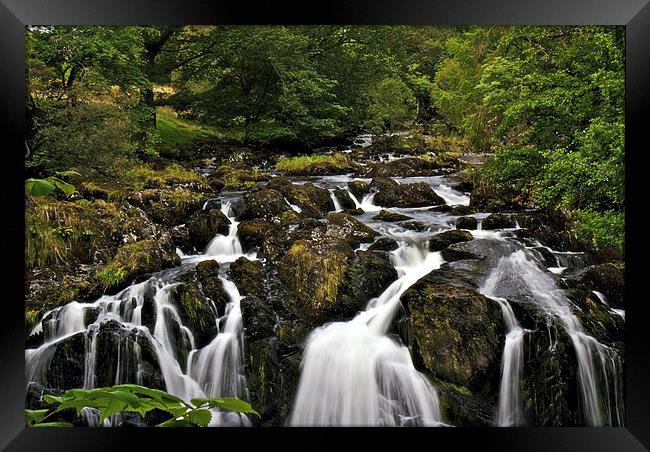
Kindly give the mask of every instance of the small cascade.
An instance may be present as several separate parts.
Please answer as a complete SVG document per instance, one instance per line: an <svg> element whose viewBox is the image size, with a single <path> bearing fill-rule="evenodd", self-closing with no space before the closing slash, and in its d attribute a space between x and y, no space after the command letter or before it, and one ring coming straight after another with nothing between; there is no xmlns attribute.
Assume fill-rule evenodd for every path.
<svg viewBox="0 0 650 452"><path fill-rule="evenodd" d="M376 193L371 193L363 196L362 200L360 204L360 208L364 210L366 212L377 212L381 210L381 206L376 206L373 202Z"/></svg>
<svg viewBox="0 0 650 452"><path fill-rule="evenodd" d="M313 331L308 338L303 357L300 380L289 423L295 426L371 426L442 425L437 392L424 376L415 369L408 348L385 335L398 309L400 296L419 279L440 266L442 261L439 253L429 253L426 242L414 243L402 242L399 248L391 253L391 258L399 277L377 298L370 301L366 309L350 321L330 323Z"/></svg>
<svg viewBox="0 0 650 452"><path fill-rule="evenodd" d="M579 390L583 408L585 423L590 426L621 425L623 417L621 375L622 375L621 360L615 350L600 343L594 338L584 333L581 323L571 311L571 307L562 290L557 287L553 278L538 267L534 260L530 259L522 249L500 259L488 286L484 287L485 292L497 296L505 297L517 290L525 292L529 301L537 305L549 315L558 318L571 339L575 351L578 367Z"/></svg>
<svg viewBox="0 0 650 452"><path fill-rule="evenodd" d="M343 210L339 201L337 197L335 196L334 189L329 189L331 199L332 199L334 205L335 211L335 212L339 212Z"/></svg>
<svg viewBox="0 0 650 452"><path fill-rule="evenodd" d="M174 290L180 283L172 281L175 273L174 269L156 274L148 280L132 285L115 295L104 296L93 302L85 303L74 302L47 312L33 331L43 333L44 341L39 348L25 350L27 384L38 382L48 387L48 367L60 344L76 335L81 335L84 346L83 373L83 387L89 389L97 387L98 370L101 365L99 349L111 345L114 358L110 384L134 383L143 385L145 372L142 360L142 343L153 353L163 378L166 391L185 400L206 397L229 397L248 398L243 368L243 330L240 303L242 297L234 283L223 276L219 277L230 300L222 317L218 317L215 307L214 322L218 332L209 344L200 349L196 348L192 332L184 324L174 301ZM208 256L189 256L184 261L185 265L211 258L224 265L243 255L241 245L237 236L237 224L228 203L222 204L222 210L231 220L229 236L218 235L207 247ZM252 425L247 416L214 409L211 425L243 426ZM82 422L89 426L99 426L96 410L88 409L82 412ZM155 313L155 324L143 323L143 308L146 302ZM104 421L103 426L117 426L123 421L119 415ZM110 336L110 342L106 342L106 336Z"/></svg>
<svg viewBox="0 0 650 452"><path fill-rule="evenodd" d="M359 202L358 198L349 190L347 188L345 189L348 193L348 194L355 204L355 208L358 209L362 208L361 207L361 202Z"/></svg>
<svg viewBox="0 0 650 452"><path fill-rule="evenodd" d="M297 213L301 213L302 211L302 209L298 206L290 203L289 200L287 200L286 196L284 199L288 206L289 205L293 211Z"/></svg>

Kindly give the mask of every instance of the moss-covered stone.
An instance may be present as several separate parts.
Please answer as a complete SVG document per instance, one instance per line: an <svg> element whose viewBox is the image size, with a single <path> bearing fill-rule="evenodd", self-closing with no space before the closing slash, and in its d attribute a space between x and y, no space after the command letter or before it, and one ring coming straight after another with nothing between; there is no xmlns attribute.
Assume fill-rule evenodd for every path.
<svg viewBox="0 0 650 452"><path fill-rule="evenodd" d="M476 218L472 217L461 217L456 220L456 228L459 229L472 230L476 230L477 228L478 222Z"/></svg>
<svg viewBox="0 0 650 452"><path fill-rule="evenodd" d="M360 202L364 195L370 193L370 185L367 183L362 181L352 180L354 181L349 181L347 185L351 193L352 193Z"/></svg>
<svg viewBox="0 0 650 452"><path fill-rule="evenodd" d="M430 375L487 394L498 391L500 362L504 338L504 329L501 311L497 303L470 289L452 284L437 284L425 279L415 284L402 295L401 299L407 311L413 336L413 352Z"/></svg>
<svg viewBox="0 0 650 452"><path fill-rule="evenodd" d="M429 249L432 251L440 251L448 247L449 245L457 243L465 242L473 239L472 233L466 231L460 230L450 230L434 235L429 241Z"/></svg>
<svg viewBox="0 0 650 452"><path fill-rule="evenodd" d="M374 238L376 234L373 229L362 223L351 216L343 212L329 213L327 217L328 225L326 236L332 238L337 238L345 240L351 247L356 247L361 243L371 242Z"/></svg>
<svg viewBox="0 0 650 452"><path fill-rule="evenodd" d="M378 214L371 219L378 221L392 222L408 220L413 219L411 217L394 212L392 212L382 209L379 214Z"/></svg>
<svg viewBox="0 0 650 452"><path fill-rule="evenodd" d="M482 228L485 230L501 229L510 228L514 228L516 224L515 219L512 215L504 214L499 214L495 213L490 215L482 221Z"/></svg>
<svg viewBox="0 0 650 452"><path fill-rule="evenodd" d="M387 253L380 251L372 251L357 251L358 260L355 265L357 270L357 277L354 283L355 295L360 304L364 304L370 299L381 295L388 286L398 278L397 273L389 258Z"/></svg>
<svg viewBox="0 0 650 452"><path fill-rule="evenodd" d="M436 174L441 167L436 161L430 159L416 158L403 158L394 160L377 163L371 165L370 169L363 172L363 177L401 177L430 176Z"/></svg>
<svg viewBox="0 0 650 452"><path fill-rule="evenodd" d="M243 198L245 208L240 218L241 220L260 219L272 222L277 219L283 214L290 212L296 214L287 203L283 194L278 190L266 188L260 188L262 189L252 190L246 193Z"/></svg>
<svg viewBox="0 0 650 452"><path fill-rule="evenodd" d="M271 222L259 219L242 221L238 226L238 235L244 251L246 252L252 249L261 247L267 237L272 234L277 229Z"/></svg>
<svg viewBox="0 0 650 452"><path fill-rule="evenodd" d="M566 276L566 281L569 286L575 288L579 288L590 291L594 290L600 292L605 295L607 303L615 307L623 307L625 303L624 295L625 293L624 274L623 270L613 264L608 263L604 264L593 265L580 270L574 274Z"/></svg>
<svg viewBox="0 0 650 452"><path fill-rule="evenodd" d="M370 251L392 251L397 249L398 245L396 241L392 239L385 237L381 237L371 245L368 249Z"/></svg>
<svg viewBox="0 0 650 452"><path fill-rule="evenodd" d="M127 198L130 203L142 209L156 222L169 226L173 226L186 223L191 215L196 211L200 210L207 197L213 191L205 192L195 191L185 187L177 187L169 188L150 188L134 193Z"/></svg>
<svg viewBox="0 0 650 452"><path fill-rule="evenodd" d="M356 205L350 196L348 191L340 188L336 188L333 192L339 203L342 209L347 210L356 210Z"/></svg>
<svg viewBox="0 0 650 452"><path fill-rule="evenodd" d="M263 264L259 261L252 261L244 257L240 257L230 265L229 271L231 280L236 284L241 295L248 295L252 294L263 298L265 294L263 275Z"/></svg>
<svg viewBox="0 0 650 452"><path fill-rule="evenodd" d="M217 234L228 235L230 226L230 220L219 210L214 208L209 210L201 210L194 213L189 219L187 223L190 244L196 249L202 251L215 236Z"/></svg>
<svg viewBox="0 0 650 452"><path fill-rule="evenodd" d="M444 199L437 195L429 185L423 182L408 184L400 184L389 178L374 178L371 184L379 190L373 200L376 205L387 207L419 207L440 205L445 203Z"/></svg>
<svg viewBox="0 0 650 452"><path fill-rule="evenodd" d="M188 327L193 334L196 348L202 348L210 342L218 332L216 319L217 314L212 306L196 283L191 282L180 284L173 289L172 298L184 325Z"/></svg>
<svg viewBox="0 0 650 452"><path fill-rule="evenodd" d="M106 292L112 293L127 286L135 277L161 270L165 268L176 266L180 264L180 259L173 248L157 241L149 240L145 240L122 246L113 259L94 274L94 281Z"/></svg>

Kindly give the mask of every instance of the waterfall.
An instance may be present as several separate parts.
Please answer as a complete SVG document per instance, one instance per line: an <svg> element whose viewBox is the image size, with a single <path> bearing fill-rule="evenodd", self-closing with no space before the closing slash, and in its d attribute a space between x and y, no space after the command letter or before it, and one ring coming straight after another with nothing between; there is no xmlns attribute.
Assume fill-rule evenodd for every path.
<svg viewBox="0 0 650 452"><path fill-rule="evenodd" d="M335 195L333 188L328 191L330 192L330 196L333 202L335 210L335 212L339 212L343 210L339 201Z"/></svg>
<svg viewBox="0 0 650 452"><path fill-rule="evenodd" d="M366 309L348 322L335 322L316 329L308 337L301 366L301 376L289 423L295 426L353 426L442 425L437 392L424 376L415 369L408 348L385 335L399 307L399 297L419 279L440 266L442 261L439 253L429 253L426 242L412 243L402 242L399 248L391 253L391 259L399 277L377 298L370 301Z"/></svg>
<svg viewBox="0 0 650 452"><path fill-rule="evenodd" d="M80 303L75 301L46 313L33 331L42 331L45 341L39 348L25 350L27 384L34 382L46 383L47 368L59 344L75 334L83 334L85 347L83 387L88 389L96 387L98 360L98 339L100 328L106 321L117 321L122 330L136 335L116 334L115 365L113 383L142 383L141 347L132 337L148 341L155 353L167 392L188 401L193 398L214 397L235 397L247 399L246 381L243 372L243 330L239 291L232 281L220 276L225 291L229 297L224 316L219 319L215 311L214 321L218 332L209 344L196 350L192 333L184 324L172 299L173 291L180 283L165 281L163 277L155 275L149 280L130 286L115 295L103 296L94 302ZM237 234L237 224L228 201L220 207L231 221L229 236L218 235L212 240L201 258L187 257L183 262L190 263L210 258L223 264L231 262L244 255ZM214 409L211 425L252 425L247 416ZM155 323L151 332L144 324L142 310L148 292L155 311ZM82 412L82 419L88 426L98 426L96 412L89 409ZM106 426L119 424L121 418L117 416L105 422ZM182 350L187 351L187 358L183 356Z"/></svg>
<svg viewBox="0 0 650 452"><path fill-rule="evenodd" d="M376 193L371 193L363 196L360 206L365 212L377 212L381 210L381 206L376 206L373 202Z"/></svg>
<svg viewBox="0 0 650 452"><path fill-rule="evenodd" d="M299 206L292 204L288 201L286 197L284 199L285 201L291 208L293 210L297 213L301 213L302 211L302 210Z"/></svg>
<svg viewBox="0 0 650 452"><path fill-rule="evenodd" d="M551 316L558 318L571 340L577 358L579 387L585 423L590 426L621 425L623 414L622 408L621 363L620 358L615 350L600 343L594 338L584 333L581 323L571 311L571 307L562 290L557 287L552 277L539 268L535 261L528 258L522 249L500 259L492 275L489 286L485 284L484 291L495 296L506 296L515 284L520 289L524 289L530 297L530 301L534 303Z"/></svg>

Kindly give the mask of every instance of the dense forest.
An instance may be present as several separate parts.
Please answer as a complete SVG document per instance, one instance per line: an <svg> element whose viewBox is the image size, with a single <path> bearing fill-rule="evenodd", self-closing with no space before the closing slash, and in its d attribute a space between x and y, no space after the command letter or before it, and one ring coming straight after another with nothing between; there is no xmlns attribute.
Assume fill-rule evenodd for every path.
<svg viewBox="0 0 650 452"><path fill-rule="evenodd" d="M402 400L406 409L381 407L380 412L430 425L622 425L619 407L622 329L625 199L624 158L625 28L601 26L320 26L35 26L26 28L26 323L28 376L42 385L28 390L29 408L48 408L36 392L137 383L181 398L234 396L250 401L265 425L391 424L383 417L346 417L331 407L315 413L313 387L319 387L333 400L350 396L355 405L370 403L316 378L327 373L309 353L325 356L350 344L336 343L323 325L348 325L367 314L369 329L394 345L367 345L381 357L409 349L405 375L393 369L384 378L412 389L411 395L385 388L381 400ZM460 325L454 301L469 300ZM508 348L524 342L528 345L525 358ZM216 355L236 373L216 371ZM238 331L244 335L240 342L219 337ZM152 421L141 413L146 425L172 421L159 416ZM357 330L347 339L366 340ZM332 358L344 376L348 367ZM418 405L428 399L435 410ZM379 358L368 366L387 365Z"/></svg>

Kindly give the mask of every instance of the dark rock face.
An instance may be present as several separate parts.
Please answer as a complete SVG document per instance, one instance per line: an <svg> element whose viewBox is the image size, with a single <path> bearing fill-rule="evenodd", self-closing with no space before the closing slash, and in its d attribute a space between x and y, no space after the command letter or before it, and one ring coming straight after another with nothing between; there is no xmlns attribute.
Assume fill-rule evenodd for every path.
<svg viewBox="0 0 650 452"><path fill-rule="evenodd" d="M372 180L372 185L378 189L378 191L373 200L375 204L385 207L419 207L440 205L445 203L444 199L437 195L429 185L423 182L410 184L399 184L393 180L388 178L377 178Z"/></svg>
<svg viewBox="0 0 650 452"><path fill-rule="evenodd" d="M370 251L392 251L397 249L398 245L396 241L392 239L385 237L380 238L367 249Z"/></svg>
<svg viewBox="0 0 650 452"><path fill-rule="evenodd" d="M246 193L243 198L245 205L245 209L239 218L242 220L253 219L257 218L268 221L272 221L283 215L290 215L295 214L284 198L283 194L277 190L265 188L256 190L252 190Z"/></svg>
<svg viewBox="0 0 650 452"><path fill-rule="evenodd" d="M241 302L242 317L244 320L245 336L250 339L257 340L268 338L274 335L274 331L277 320L274 311L266 300L255 295L251 294L245 296Z"/></svg>
<svg viewBox="0 0 650 452"><path fill-rule="evenodd" d="M481 211L501 211L510 209L514 207L510 199L504 199L502 195L495 190L489 187L485 187L477 187L471 192L470 199L470 206Z"/></svg>
<svg viewBox="0 0 650 452"><path fill-rule="evenodd" d="M360 202L364 195L370 193L370 186L366 182L360 181L353 181L348 181L348 187L351 192Z"/></svg>
<svg viewBox="0 0 650 452"><path fill-rule="evenodd" d="M216 234L228 235L230 226L230 221L219 209L211 209L198 211L193 214L188 221L187 225L190 244L196 249L200 251L205 249L209 242L214 238Z"/></svg>
<svg viewBox="0 0 650 452"><path fill-rule="evenodd" d="M266 185L270 189L274 189L278 191L292 204L296 205L301 208L303 214L314 217L320 218L328 212L334 210L334 204L330 196L330 191L316 186L311 183L306 183L301 185L293 184L285 178L275 178Z"/></svg>
<svg viewBox="0 0 650 452"><path fill-rule="evenodd" d="M472 290L451 284L435 284L425 279L420 281L407 290L401 298L407 312L413 337L413 353L423 365L426 372L435 377L487 394L498 390L500 371L500 362L504 338L503 316L497 303Z"/></svg>
<svg viewBox="0 0 650 452"><path fill-rule="evenodd" d="M241 295L247 296L252 295L263 298L265 295L264 283L263 266L260 261L251 261L244 257L240 257L234 262L230 266L229 270L230 274L230 278L236 285Z"/></svg>
<svg viewBox="0 0 650 452"><path fill-rule="evenodd" d="M398 277L397 273L389 258L387 253L379 251L357 251L358 260L356 267L358 281L356 281L355 288L356 295L360 303L365 303L370 299L379 296Z"/></svg>
<svg viewBox="0 0 650 452"><path fill-rule="evenodd" d="M276 230L276 227L271 223L267 221L258 219L243 221L238 225L237 231L244 253L252 249L261 247L265 239Z"/></svg>
<svg viewBox="0 0 650 452"><path fill-rule="evenodd" d="M371 242L375 236L374 230L347 214L342 212L331 213L326 217L329 223L325 236L333 238L341 238L345 241L352 247L356 247L361 243Z"/></svg>
<svg viewBox="0 0 650 452"><path fill-rule="evenodd" d="M151 219L156 222L168 226L173 226L186 223L188 218L195 212L201 209L204 202L213 192L205 187L201 187L197 191L191 188L175 187L170 188L152 188L143 190L135 193L127 198L131 204L144 210Z"/></svg>
<svg viewBox="0 0 650 452"><path fill-rule="evenodd" d="M208 344L217 334L217 313L212 305L200 289L197 283L193 282L188 282L176 286L173 290L172 298L184 325L188 327L193 334L196 347L201 348Z"/></svg>
<svg viewBox="0 0 650 452"><path fill-rule="evenodd" d="M600 342L607 344L621 343L625 342L624 321L619 315L611 312L610 307L600 301L598 297L592 292L584 289L570 289L566 291L567 298L573 302L579 309L574 312L580 321L584 329L585 333L594 337Z"/></svg>
<svg viewBox="0 0 650 452"><path fill-rule="evenodd" d="M477 229L477 225L478 223L476 218L470 217L461 217L456 220L456 228L458 229L475 230Z"/></svg>
<svg viewBox="0 0 650 452"><path fill-rule="evenodd" d="M445 248L455 243L465 242L473 239L472 234L466 231L458 230L450 230L452 231L447 231L437 234L430 239L429 240L429 247L430 251L440 251Z"/></svg>
<svg viewBox="0 0 650 452"><path fill-rule="evenodd" d="M336 188L333 193L335 197L336 197L340 204L342 209L348 209L352 210L356 209L356 205L350 196L348 191L340 188Z"/></svg>
<svg viewBox="0 0 650 452"><path fill-rule="evenodd" d="M428 176L437 174L439 169L441 168L439 164L433 161L419 158L404 158L390 161L373 164L370 169L364 172L364 176L369 177L401 177Z"/></svg>
<svg viewBox="0 0 650 452"><path fill-rule="evenodd" d="M492 214L483 220L482 224L482 228L486 230L513 228L515 227L515 220L513 216L504 214Z"/></svg>
<svg viewBox="0 0 650 452"><path fill-rule="evenodd" d="M197 280L200 284L202 293L211 299L217 310L217 316L221 316L225 314L225 305L230 302L228 294L224 290L222 281L219 277L219 267L218 263L212 260L208 260L199 263L196 268Z"/></svg>
<svg viewBox="0 0 650 452"><path fill-rule="evenodd" d="M570 288L579 288L590 291L595 290L605 295L607 303L614 307L623 307L625 303L624 296L625 291L624 282L624 272L620 268L613 264L601 264L590 266L576 272L575 274L567 275L566 281Z"/></svg>
<svg viewBox="0 0 650 452"><path fill-rule="evenodd" d="M413 219L411 217L382 209L379 214L376 215L372 220L391 222L401 221Z"/></svg>

